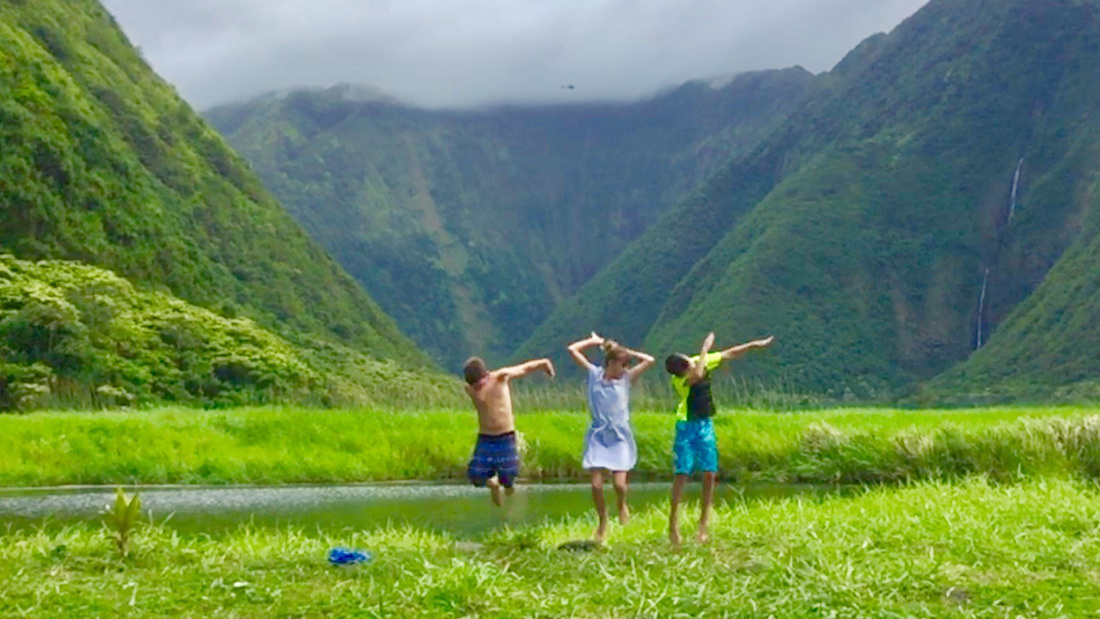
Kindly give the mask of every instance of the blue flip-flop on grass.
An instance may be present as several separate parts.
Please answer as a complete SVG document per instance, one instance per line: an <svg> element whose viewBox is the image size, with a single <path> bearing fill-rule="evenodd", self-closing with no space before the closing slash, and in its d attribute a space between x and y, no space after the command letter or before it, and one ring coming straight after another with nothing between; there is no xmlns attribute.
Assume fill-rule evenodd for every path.
<svg viewBox="0 0 1100 619"><path fill-rule="evenodd" d="M370 562L373 557L369 551L353 550L345 548L332 548L328 554L328 560L331 564L339 566L342 565L355 565Z"/></svg>

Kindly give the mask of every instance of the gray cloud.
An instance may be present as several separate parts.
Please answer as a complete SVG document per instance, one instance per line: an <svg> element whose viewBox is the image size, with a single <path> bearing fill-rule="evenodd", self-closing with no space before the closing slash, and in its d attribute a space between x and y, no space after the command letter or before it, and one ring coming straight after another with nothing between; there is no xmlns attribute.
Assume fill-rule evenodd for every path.
<svg viewBox="0 0 1100 619"><path fill-rule="evenodd" d="M373 84L404 101L430 107L461 107L507 102L547 102L633 99L691 79L730 75L741 71L801 65L815 72L829 69L863 38L894 27L928 0L112 0L105 3L154 68L196 106L204 107L294 86L326 86L341 82Z"/></svg>

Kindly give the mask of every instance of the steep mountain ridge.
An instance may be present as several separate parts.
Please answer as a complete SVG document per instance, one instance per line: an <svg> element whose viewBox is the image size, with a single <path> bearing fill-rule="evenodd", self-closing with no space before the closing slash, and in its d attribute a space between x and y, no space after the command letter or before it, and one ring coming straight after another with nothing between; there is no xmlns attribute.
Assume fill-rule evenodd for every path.
<svg viewBox="0 0 1100 619"><path fill-rule="evenodd" d="M1100 336L1095 324L1097 274L1100 270L1100 246L1097 235L1100 230L1100 122L1100 18L1100 6L1093 2L1081 5L1087 11L1076 20L1090 36L1077 44L1089 54L1071 63L1081 73L1074 81L1061 83L1056 99L1067 103L1053 108L1019 165L997 249L990 259L989 321L999 325L993 338L967 361L933 381L924 392L925 396L984 400L1065 398L1096 399L1100 369L1094 350ZM1039 285L1019 306L1006 306L1000 299L1033 282Z"/></svg>
<svg viewBox="0 0 1100 619"><path fill-rule="evenodd" d="M632 341L644 335L646 348L660 353L691 348L708 328L734 340L775 332L780 343L771 354L750 359L738 369L742 375L778 381L791 388L839 396L884 397L904 391L969 357L979 329L996 333L1002 320L1042 282L1058 274L1051 268L1079 235L1088 206L1086 181L1099 162L1073 137L1095 125L1097 13L1096 3L1055 0L996 2L981 0L935 0L888 35L872 37L820 79L801 107L756 152L735 160L702 189L706 202L693 201L703 234L693 238L690 222L669 215L557 310L521 350L521 355L545 352L571 333L591 326ZM652 280L660 283L633 311L657 318L649 325L601 311ZM762 178L760 201L739 190L729 177ZM632 270L652 250L657 267ZM1013 186L1019 205L1009 222ZM706 257L677 260L692 250ZM669 211L692 207L692 199ZM720 234L709 228L725 221Z"/></svg>
<svg viewBox="0 0 1100 619"><path fill-rule="evenodd" d="M0 0L0 209L0 247L21 259L71 259L113 271L143 287L163 291L221 314L244 317L300 346L343 344L377 360L394 359L415 368L431 364L354 281L293 221L220 137L150 70L101 5L91 0Z"/></svg>
<svg viewBox="0 0 1100 619"><path fill-rule="evenodd" d="M450 365L475 351L496 359L515 348L561 299L570 295L648 227L665 207L690 190L723 162L758 143L800 99L813 77L798 68L738 76L726 84L690 83L648 101L625 105L585 105L458 112L425 111L384 102L347 101L343 87L324 93L295 93L209 111L208 116L252 162L255 169L315 238L325 244L417 341Z"/></svg>

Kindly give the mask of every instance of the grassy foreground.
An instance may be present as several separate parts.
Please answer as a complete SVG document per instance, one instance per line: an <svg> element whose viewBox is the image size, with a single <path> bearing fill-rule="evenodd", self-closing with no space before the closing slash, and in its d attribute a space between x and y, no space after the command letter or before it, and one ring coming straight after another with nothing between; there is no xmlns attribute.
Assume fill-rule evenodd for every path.
<svg viewBox="0 0 1100 619"><path fill-rule="evenodd" d="M614 528L608 548L589 554L556 550L560 543L590 535L592 523L584 519L494 533L480 549L467 549L448 536L409 529L357 531L275 530L247 527L220 536L183 536L165 527L141 529L129 560L118 560L105 533L94 526L0 534L0 616L362 617L395 616L605 617L609 616L858 617L944 616L959 617L1081 617L1100 607L1100 494L1090 482L1051 479L1007 486L974 479L957 484L928 483L896 490L878 489L854 498L734 504L717 511L711 544L672 551L666 543L664 510L655 509L639 514L627 528ZM324 561L328 547L348 544L374 551L375 562L358 568L332 568Z"/></svg>
<svg viewBox="0 0 1100 619"><path fill-rule="evenodd" d="M285 409L242 409L212 412L167 409L153 412L105 413L42 413L23 416L0 416L4 448L0 450L0 486L35 486L75 484L180 483L186 484L285 483L463 479L477 427L472 412L340 412ZM955 478L977 473L1000 479L1033 474L1100 475L1100 419L1091 408L1043 408L921 412L863 409L793 414L724 411L717 419L722 472L727 478L748 481L809 482L866 482ZM522 414L517 422L527 444L523 470L528 478L578 479L585 475L580 468L581 443L588 417L577 412ZM636 477L666 477L670 471L673 421L669 414L642 413L633 415L640 456Z"/></svg>

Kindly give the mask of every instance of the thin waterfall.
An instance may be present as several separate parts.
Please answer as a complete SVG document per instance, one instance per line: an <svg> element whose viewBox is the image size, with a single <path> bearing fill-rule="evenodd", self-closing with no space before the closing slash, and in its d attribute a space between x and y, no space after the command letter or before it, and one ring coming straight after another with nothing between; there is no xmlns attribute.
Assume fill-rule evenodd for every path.
<svg viewBox="0 0 1100 619"><path fill-rule="evenodd" d="M1007 221L1011 222L1018 204L1018 192L1022 166L1024 162L1024 158L1021 158L1015 170L1011 194L1009 212Z"/></svg>
<svg viewBox="0 0 1100 619"><path fill-rule="evenodd" d="M983 328L985 304L987 293L990 270L987 266L984 271L982 287L980 296L978 309L976 330L977 334L976 341L976 350L980 350L983 345Z"/></svg>
<svg viewBox="0 0 1100 619"><path fill-rule="evenodd" d="M979 350L983 347L985 338L984 327L985 309L989 283L990 267L985 265L976 321L976 329L975 350ZM1021 157L1014 171L1008 213L1003 225L996 231L999 237L1003 232L1003 228L1013 219L1018 203L1019 190L1022 168L1026 157ZM996 257L994 257L992 264L996 264Z"/></svg>

